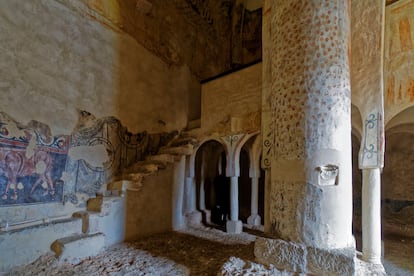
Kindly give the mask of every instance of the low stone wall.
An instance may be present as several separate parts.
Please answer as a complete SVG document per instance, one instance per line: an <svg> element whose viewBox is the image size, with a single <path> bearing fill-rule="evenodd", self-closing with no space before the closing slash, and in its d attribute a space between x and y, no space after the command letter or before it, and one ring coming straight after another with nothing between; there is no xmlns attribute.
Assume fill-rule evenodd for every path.
<svg viewBox="0 0 414 276"><path fill-rule="evenodd" d="M9 271L12 267L29 263L35 260L42 255L50 252L50 245L57 239L68 236L81 233L82 225L82 219L71 218L48 223L44 223L40 225L14 230L0 232L0 246L1 250L0 259L0 272Z"/></svg>
<svg viewBox="0 0 414 276"><path fill-rule="evenodd" d="M345 248L340 250L336 249L331 250L308 247L303 244L276 239L256 238L254 253L258 262L268 265L274 265L277 269L300 273L311 273L317 275L327 274L330 275L354 275L356 266L356 256L355 249L351 248Z"/></svg>

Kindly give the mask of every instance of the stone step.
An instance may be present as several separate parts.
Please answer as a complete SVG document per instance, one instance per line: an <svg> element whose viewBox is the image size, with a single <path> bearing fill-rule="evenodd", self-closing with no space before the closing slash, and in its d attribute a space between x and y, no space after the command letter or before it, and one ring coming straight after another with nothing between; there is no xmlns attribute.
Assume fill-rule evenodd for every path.
<svg viewBox="0 0 414 276"><path fill-rule="evenodd" d="M73 264L77 264L83 258L94 256L100 253L104 247L105 243L105 235L102 233L96 233L94 234L80 234L69 236L64 238L58 239L52 243L51 248L52 251L55 252L55 256L62 262L68 262Z"/></svg>
<svg viewBox="0 0 414 276"><path fill-rule="evenodd" d="M135 173L152 173L156 171L160 168L165 168L165 165L161 164L161 162L155 161L154 162L150 161L140 161L122 170L122 175L126 174Z"/></svg>
<svg viewBox="0 0 414 276"><path fill-rule="evenodd" d="M37 258L50 252L50 245L56 240L62 237L78 234L81 234L82 224L82 220L78 218L68 218L66 219L52 220L46 223L43 223L39 225L33 225L19 229L10 229L6 232L0 231L0 247L1 251L0 256L0 276L2 271L7 271L16 266L27 264L35 261ZM23 246L16 246L17 241Z"/></svg>
<svg viewBox="0 0 414 276"><path fill-rule="evenodd" d="M135 174L131 174L127 176L125 176L124 180L121 180L113 182L108 185L112 190L117 190L121 196L128 190L129 191L138 191L142 188L144 180L144 176L148 176L150 174L138 174L138 176L133 175Z"/></svg>
<svg viewBox="0 0 414 276"><path fill-rule="evenodd" d="M177 147L162 147L159 151L160 154L164 154L179 155L191 155L193 152L194 147L190 144L186 144L188 145L185 145Z"/></svg>
<svg viewBox="0 0 414 276"><path fill-rule="evenodd" d="M198 144L198 140L191 136L182 136L172 141L168 146L172 147L176 147L188 145L189 144L193 146Z"/></svg>
<svg viewBox="0 0 414 276"><path fill-rule="evenodd" d="M93 212L101 214L99 215L102 216L108 216L112 205L112 202L118 200L122 197L118 196L96 196L98 197L88 199L87 204L87 211L89 212ZM78 217L82 217L81 213Z"/></svg>
<svg viewBox="0 0 414 276"><path fill-rule="evenodd" d="M151 161L158 161L168 163L174 163L175 161L175 156L170 154L159 154L157 155L151 155L146 157L146 160Z"/></svg>

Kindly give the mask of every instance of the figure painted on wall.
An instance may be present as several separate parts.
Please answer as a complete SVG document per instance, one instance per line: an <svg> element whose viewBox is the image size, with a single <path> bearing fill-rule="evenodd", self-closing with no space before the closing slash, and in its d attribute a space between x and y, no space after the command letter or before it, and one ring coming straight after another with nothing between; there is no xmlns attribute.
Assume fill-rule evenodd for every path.
<svg viewBox="0 0 414 276"><path fill-rule="evenodd" d="M26 126L18 123L4 113L0 113L0 205L20 204L58 201L62 201L63 185L61 177L65 167L69 145L69 136L51 136L49 128L45 125L36 121L32 121Z"/></svg>

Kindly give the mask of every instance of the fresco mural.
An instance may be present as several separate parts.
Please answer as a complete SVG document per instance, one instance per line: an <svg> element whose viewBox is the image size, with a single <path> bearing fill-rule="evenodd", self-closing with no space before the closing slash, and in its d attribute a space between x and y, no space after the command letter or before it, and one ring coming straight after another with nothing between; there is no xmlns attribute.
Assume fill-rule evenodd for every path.
<svg viewBox="0 0 414 276"><path fill-rule="evenodd" d="M148 134L146 131L137 133L131 133L123 126L119 120L114 117L107 117L98 119L93 115L86 111L79 111L79 118L78 123L71 136L71 151L80 148L83 153L81 157L76 157L75 154L70 154L66 168L66 173L69 177L65 188L66 194L65 200L69 200L73 203L77 203L76 193L84 193L90 195L95 195L105 184L110 182L121 170L139 161L144 160L146 156L156 154L161 146L164 146L176 136L179 132ZM93 155L97 155L96 149L100 148L104 150L103 158L98 162L90 159Z"/></svg>
<svg viewBox="0 0 414 276"><path fill-rule="evenodd" d="M79 117L77 125L70 135L52 136L49 126L37 121L32 121L25 125L15 121L5 113L0 112L0 206L53 202L70 202L77 205L79 194L85 194L92 197L101 191L106 189L106 184L113 180L120 171L136 162L144 160L146 156L156 154L160 147L167 145L173 138L177 136L178 132L148 134L147 132L131 133L114 117L97 118L89 112L79 110Z"/></svg>
<svg viewBox="0 0 414 276"><path fill-rule="evenodd" d="M36 121L32 121L26 126L18 123L4 113L0 113L0 206L4 205L61 201L63 192L63 182L61 178L65 167L69 146L69 136L51 136L49 127Z"/></svg>

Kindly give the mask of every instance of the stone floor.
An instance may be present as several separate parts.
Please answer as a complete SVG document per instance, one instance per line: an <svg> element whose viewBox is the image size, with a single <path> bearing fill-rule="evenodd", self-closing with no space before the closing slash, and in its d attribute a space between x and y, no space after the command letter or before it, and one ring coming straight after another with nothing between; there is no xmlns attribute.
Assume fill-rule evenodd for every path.
<svg viewBox="0 0 414 276"><path fill-rule="evenodd" d="M408 238L409 237L393 236L385 236L384 245L384 265L388 274L391 275L414 275L414 237Z"/></svg>
<svg viewBox="0 0 414 276"><path fill-rule="evenodd" d="M224 263L229 264L234 267L232 263L248 262L250 264L254 260L253 249L255 236L244 233L240 235L229 235L219 230L211 228L193 228L180 232L173 232L156 235L129 243L124 243L110 247L106 251L95 257L85 259L75 265L58 262L53 255L45 255L30 265L19 267L6 275L191 275L217 275L218 271L223 271L222 267ZM414 275L414 239L403 239L395 237L385 242L385 265L388 275ZM274 269L257 266L249 275L287 275ZM228 273L231 269L223 272L227 275L241 275L235 271Z"/></svg>

